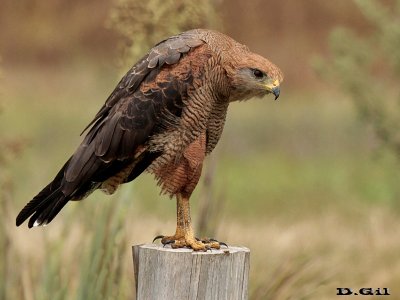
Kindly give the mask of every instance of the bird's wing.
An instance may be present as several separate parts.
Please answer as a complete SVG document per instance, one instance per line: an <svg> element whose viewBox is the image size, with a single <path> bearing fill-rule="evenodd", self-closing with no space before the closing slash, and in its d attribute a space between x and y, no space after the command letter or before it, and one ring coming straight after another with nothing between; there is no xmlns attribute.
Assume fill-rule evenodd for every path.
<svg viewBox="0 0 400 300"><path fill-rule="evenodd" d="M188 74L173 74L164 70L179 64L180 59L192 49L205 43L194 35L185 34L172 37L158 44L124 76L88 127L91 127L85 138L72 157L65 169L62 190L65 195L69 195L73 198L84 197L92 185L103 181L121 171L132 159L139 146L143 145L148 141L149 137L170 126L174 118L179 118L181 113L184 99L187 95L188 86L192 83L193 77L190 73L190 68L186 68ZM160 80L159 76L162 71L164 75Z"/></svg>
<svg viewBox="0 0 400 300"><path fill-rule="evenodd" d="M139 86L151 72L155 75L152 71L161 69L165 64L169 65L176 64L182 56L182 55L187 53L192 49L201 45L205 42L200 39L193 33L187 32L176 36L174 36L160 42L145 55L139 62L134 65L120 81L117 86L108 98L103 106L96 115L94 119L86 127L83 132L85 131L95 123L104 118L115 104L119 102L121 98L128 95L137 90Z"/></svg>

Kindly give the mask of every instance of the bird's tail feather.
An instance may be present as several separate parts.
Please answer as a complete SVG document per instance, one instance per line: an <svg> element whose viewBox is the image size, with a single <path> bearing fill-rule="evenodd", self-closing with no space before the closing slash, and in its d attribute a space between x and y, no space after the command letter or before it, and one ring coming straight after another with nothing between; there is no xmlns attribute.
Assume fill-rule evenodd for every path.
<svg viewBox="0 0 400 300"><path fill-rule="evenodd" d="M28 224L29 228L36 226L45 225L51 222L69 200L62 192L60 186L55 190L48 193L50 189L47 186L23 208L16 218L16 224L17 226L21 225L24 221L30 217Z"/></svg>
<svg viewBox="0 0 400 300"><path fill-rule="evenodd" d="M61 185L62 179L64 175L64 171L70 161L68 161L59 172L53 181L50 183L37 195L28 203L25 206L18 215L16 219L16 225L19 226L29 218L28 227L30 228L34 226L45 225L51 222L54 218L71 198L72 197L64 195L61 189Z"/></svg>

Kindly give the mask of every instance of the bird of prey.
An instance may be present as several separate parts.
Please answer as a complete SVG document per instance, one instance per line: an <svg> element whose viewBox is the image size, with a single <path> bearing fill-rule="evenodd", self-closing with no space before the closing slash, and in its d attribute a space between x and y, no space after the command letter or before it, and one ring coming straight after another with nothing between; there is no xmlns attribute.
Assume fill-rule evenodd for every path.
<svg viewBox="0 0 400 300"><path fill-rule="evenodd" d="M216 240L200 240L196 238L191 224L189 199L199 180L205 156L211 153L220 138L224 125L228 107L230 102L264 96L271 93L278 99L283 74L279 68L263 57L250 51L247 47L219 32L195 28L157 43L141 60L135 64L121 80L94 118L84 131L88 131L81 144L51 182L22 209L16 219L16 226L20 225L30 217L28 224L29 228L50 223L68 201L82 200L98 188L108 194L114 193L119 185L132 181L144 171L154 174L162 192L177 199L177 225L175 234L171 236L162 236L161 242L176 247L188 247L194 250L203 250L221 247Z"/></svg>

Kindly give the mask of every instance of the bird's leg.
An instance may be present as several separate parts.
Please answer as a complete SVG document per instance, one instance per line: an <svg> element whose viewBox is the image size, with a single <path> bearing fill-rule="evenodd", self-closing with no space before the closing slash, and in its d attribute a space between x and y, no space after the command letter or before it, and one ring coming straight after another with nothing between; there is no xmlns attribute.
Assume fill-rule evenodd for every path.
<svg viewBox="0 0 400 300"><path fill-rule="evenodd" d="M209 240L201 241L195 238L194 232L192 227L190 213L189 197L186 197L181 194L177 194L177 226L175 235L171 236L165 236L161 239L162 244L171 244L171 247L176 248L189 247L196 251L205 251L212 248L219 249L220 245L217 241L213 240Z"/></svg>
<svg viewBox="0 0 400 300"><path fill-rule="evenodd" d="M177 196L177 222L176 231L174 235L170 236L165 236L161 235L157 236L154 238L153 242L157 239L162 238L161 242L165 245L168 244L172 244L176 242L174 241L180 240L185 237L184 231L184 227L182 218L182 209L180 203L180 198L181 197Z"/></svg>
<svg viewBox="0 0 400 300"><path fill-rule="evenodd" d="M195 237L191 222L190 210L189 197L185 197L181 194L177 194L177 231L181 231L183 234L183 239L177 240L173 246L182 247L188 246L195 250L206 250L206 246L200 241L197 241Z"/></svg>

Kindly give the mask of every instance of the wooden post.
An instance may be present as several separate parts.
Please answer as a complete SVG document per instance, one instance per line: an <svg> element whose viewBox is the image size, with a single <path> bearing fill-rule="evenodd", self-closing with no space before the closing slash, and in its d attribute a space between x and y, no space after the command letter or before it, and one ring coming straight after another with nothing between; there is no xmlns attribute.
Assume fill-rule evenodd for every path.
<svg viewBox="0 0 400 300"><path fill-rule="evenodd" d="M222 249L203 252L195 252L189 249L172 249L168 246L164 247L159 244L133 245L133 257L137 300L179 299L192 300L208 299L229 300L243 300L248 298L248 281L250 261L250 249L243 247L237 247L229 246L229 248L222 247Z"/></svg>

